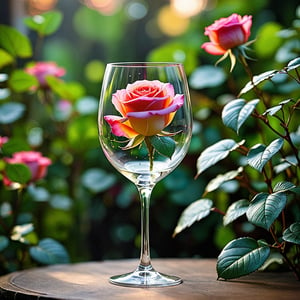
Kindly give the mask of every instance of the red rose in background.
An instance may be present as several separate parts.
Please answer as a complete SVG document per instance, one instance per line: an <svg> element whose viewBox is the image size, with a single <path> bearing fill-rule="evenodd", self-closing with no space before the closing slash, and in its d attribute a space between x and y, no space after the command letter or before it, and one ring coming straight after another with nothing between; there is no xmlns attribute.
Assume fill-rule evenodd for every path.
<svg viewBox="0 0 300 300"><path fill-rule="evenodd" d="M51 163L51 162L50 158L45 157L44 158L40 152L32 151L20 151L22 152L17 152L13 154L12 158L5 158L6 163L11 164L25 164L30 169L31 173L31 177L30 182L34 182L45 177L48 167ZM4 183L5 185L9 186L13 183L5 176L4 177Z"/></svg>
<svg viewBox="0 0 300 300"><path fill-rule="evenodd" d="M252 16L241 16L235 13L230 16L226 18L222 18L216 21L211 25L205 28L205 35L209 36L210 42L203 43L202 48L207 52L214 55L221 55L225 54L228 50L246 43L250 36L250 31L252 24Z"/></svg>

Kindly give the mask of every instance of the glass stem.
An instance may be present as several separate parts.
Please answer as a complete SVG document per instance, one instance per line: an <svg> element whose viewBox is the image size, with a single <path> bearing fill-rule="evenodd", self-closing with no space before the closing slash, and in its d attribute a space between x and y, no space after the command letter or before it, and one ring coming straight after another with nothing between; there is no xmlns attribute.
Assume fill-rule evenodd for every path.
<svg viewBox="0 0 300 300"><path fill-rule="evenodd" d="M151 194L153 189L154 185L150 185L146 184L147 185L138 185L137 187L139 192L141 203L141 245L140 264L139 268L144 268L151 267L150 251L149 234L149 210Z"/></svg>

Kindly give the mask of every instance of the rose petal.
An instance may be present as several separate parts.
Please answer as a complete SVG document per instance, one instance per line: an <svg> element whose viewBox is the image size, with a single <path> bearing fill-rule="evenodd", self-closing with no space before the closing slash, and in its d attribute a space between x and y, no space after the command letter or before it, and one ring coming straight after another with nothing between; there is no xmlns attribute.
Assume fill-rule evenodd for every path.
<svg viewBox="0 0 300 300"><path fill-rule="evenodd" d="M132 117L137 118L141 118L143 119L148 118L152 116L161 116L169 114L176 111L183 105L184 99L184 95L179 94L181 95L176 95L173 100L173 104L163 109L159 110L144 111L136 112L131 112L127 113L127 117L129 118Z"/></svg>
<svg viewBox="0 0 300 300"><path fill-rule="evenodd" d="M207 52L213 55L223 55L228 50L225 50L218 45L214 44L210 42L208 42L204 43L201 47L202 48Z"/></svg>
<svg viewBox="0 0 300 300"><path fill-rule="evenodd" d="M138 135L138 133L132 129L130 125L126 125L129 123L126 120L126 118L124 118L117 116L111 115L108 115L104 116L105 121L110 125L112 133L117 136L123 136L128 138L132 138Z"/></svg>

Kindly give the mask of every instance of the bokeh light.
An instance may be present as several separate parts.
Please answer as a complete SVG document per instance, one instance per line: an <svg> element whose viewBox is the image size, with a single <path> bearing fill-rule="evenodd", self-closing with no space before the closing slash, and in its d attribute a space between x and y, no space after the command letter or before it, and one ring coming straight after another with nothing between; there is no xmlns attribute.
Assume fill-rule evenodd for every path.
<svg viewBox="0 0 300 300"><path fill-rule="evenodd" d="M187 30L190 23L189 19L183 16L176 10L175 10L173 6L167 5L168 6L164 6L159 10L157 18L158 25L161 31L165 34L171 36L177 36L182 34Z"/></svg>
<svg viewBox="0 0 300 300"><path fill-rule="evenodd" d="M206 8L208 1L209 0L171 0L171 5L173 8L175 10L181 15L184 17L190 17L194 16L198 14Z"/></svg>
<svg viewBox="0 0 300 300"><path fill-rule="evenodd" d="M88 7L92 9L96 10L105 15L111 15L115 13L119 8L122 3L123 5L123 0L84 0L84 4Z"/></svg>
<svg viewBox="0 0 300 300"><path fill-rule="evenodd" d="M135 20L141 19L145 17L147 15L148 11L148 6L146 2L144 1L131 1L127 4L126 8L126 12L129 18Z"/></svg>
<svg viewBox="0 0 300 300"><path fill-rule="evenodd" d="M40 14L47 11L52 10L56 5L58 0L27 0L26 6L27 4L27 10L29 14L29 15L33 15Z"/></svg>

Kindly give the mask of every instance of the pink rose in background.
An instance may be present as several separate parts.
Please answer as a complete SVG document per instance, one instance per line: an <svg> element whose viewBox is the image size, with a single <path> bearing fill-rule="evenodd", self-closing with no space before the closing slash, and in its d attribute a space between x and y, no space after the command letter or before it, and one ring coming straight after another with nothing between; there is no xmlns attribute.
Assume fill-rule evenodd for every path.
<svg viewBox="0 0 300 300"><path fill-rule="evenodd" d="M211 25L205 28L205 34L209 37L210 41L203 44L201 47L207 52L214 55L221 55L225 54L228 50L241 45L247 42L250 36L250 31L252 24L252 16L241 16L235 13L227 18L222 18L216 21Z"/></svg>
<svg viewBox="0 0 300 300"><path fill-rule="evenodd" d="M0 149L3 145L4 144L7 142L8 142L9 138L5 136L0 136Z"/></svg>
<svg viewBox="0 0 300 300"><path fill-rule="evenodd" d="M12 158L5 158L6 163L11 164L20 164L18 163L24 164L28 166L31 172L31 177L30 182L34 182L38 180L43 178L46 175L48 166L51 165L51 161L48 157L43 157L41 153L40 152L32 151L20 151L22 152L17 152L13 154ZM4 177L4 181L5 185L9 186L12 182L5 176Z"/></svg>
<svg viewBox="0 0 300 300"><path fill-rule="evenodd" d="M170 124L174 117L175 113L184 103L184 95L178 94L175 95L173 86L169 83L163 83L157 80L152 81L142 80L127 85L126 89L118 90L112 97L112 101L115 107L122 116L123 117L110 115L105 116L104 118L109 124L114 135L132 138L138 135L149 136L155 135L161 132L164 128Z"/></svg>
<svg viewBox="0 0 300 300"><path fill-rule="evenodd" d="M38 80L41 88L45 88L49 87L46 81L46 76L50 75L53 76L57 77L61 77L66 74L65 73L65 69L57 66L57 64L53 62L37 62L36 64L32 66L25 69L25 71L29 74L35 76Z"/></svg>

